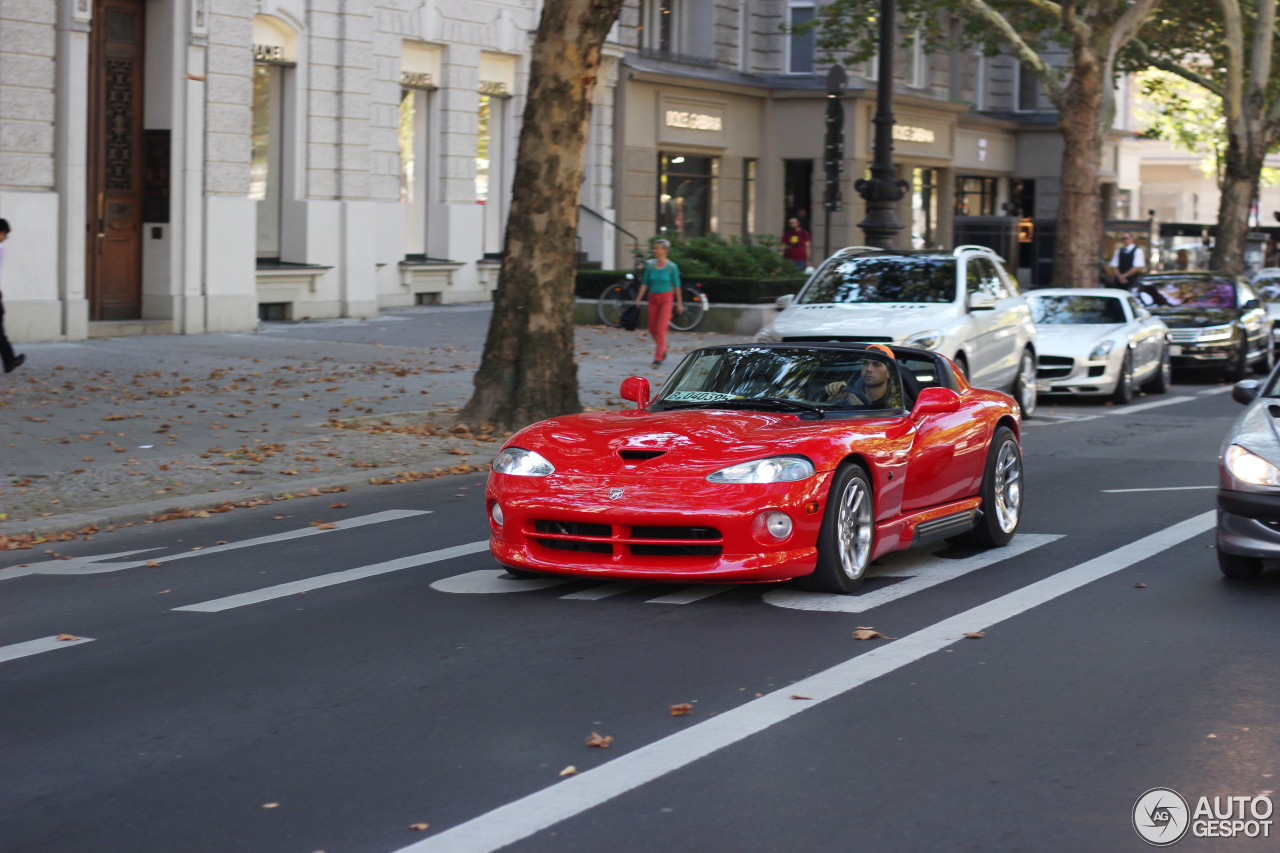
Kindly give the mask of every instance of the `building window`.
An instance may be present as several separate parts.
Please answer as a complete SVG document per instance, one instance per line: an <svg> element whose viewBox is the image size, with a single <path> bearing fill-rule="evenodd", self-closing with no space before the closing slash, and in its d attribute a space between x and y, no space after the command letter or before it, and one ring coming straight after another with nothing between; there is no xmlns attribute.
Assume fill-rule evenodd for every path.
<svg viewBox="0 0 1280 853"><path fill-rule="evenodd" d="M258 63L254 65L253 86L253 106L251 140L250 197L256 200L256 238L257 258L280 258L282 125L285 69L278 65Z"/></svg>
<svg viewBox="0 0 1280 853"><path fill-rule="evenodd" d="M1017 103L1016 110L1021 111L1034 111L1038 110L1039 81L1034 72L1024 63L1017 63Z"/></svg>
<svg viewBox="0 0 1280 853"><path fill-rule="evenodd" d="M912 249L932 248L940 244L937 239L938 203L937 170L924 168L914 168L912 175Z"/></svg>
<svg viewBox="0 0 1280 853"><path fill-rule="evenodd" d="M789 26L791 30L788 35L787 43L788 49L788 72L795 74L812 74L814 70L815 48L815 31L811 29L797 33L794 28L814 22L815 16L815 8L812 2L805 0L792 0L789 9Z"/></svg>
<svg viewBox="0 0 1280 853"><path fill-rule="evenodd" d="M402 93L399 115L400 197L405 216L404 251L406 255L426 255L427 167L427 91L406 88Z"/></svg>
<svg viewBox="0 0 1280 853"><path fill-rule="evenodd" d="M743 191L742 236L743 242L750 243L756 231L756 200L757 186L756 182L758 161L754 159L743 159Z"/></svg>
<svg viewBox="0 0 1280 853"><path fill-rule="evenodd" d="M812 216L813 210L812 195L814 164L812 159L800 159L796 160L784 160L784 200L783 221L780 225L780 229L785 227L786 220L792 217L799 219L802 227L808 230L812 229Z"/></svg>
<svg viewBox="0 0 1280 853"><path fill-rule="evenodd" d="M669 238L686 239L711 233L718 229L714 210L714 199L718 175L718 159L712 157L659 153L657 232Z"/></svg>
<svg viewBox="0 0 1280 853"><path fill-rule="evenodd" d="M488 254L500 253L502 249L502 203L502 165L503 115L504 99L481 94L478 119L475 187L477 204L485 205L483 243L483 253Z"/></svg>
<svg viewBox="0 0 1280 853"><path fill-rule="evenodd" d="M913 88L923 88L927 86L927 58L924 48L924 32L920 29L916 29L912 36L908 64L906 85Z"/></svg>
<svg viewBox="0 0 1280 853"><path fill-rule="evenodd" d="M961 176L957 178L955 200L955 215L995 215L998 179L993 177Z"/></svg>

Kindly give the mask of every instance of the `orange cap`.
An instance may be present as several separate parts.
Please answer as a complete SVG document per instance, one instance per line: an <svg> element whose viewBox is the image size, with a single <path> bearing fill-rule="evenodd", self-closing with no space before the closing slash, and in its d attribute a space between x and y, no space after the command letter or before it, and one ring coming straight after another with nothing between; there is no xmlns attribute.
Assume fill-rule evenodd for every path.
<svg viewBox="0 0 1280 853"><path fill-rule="evenodd" d="M867 344L867 350L877 350L887 355L891 359L895 358L894 354L890 348L882 344L876 343Z"/></svg>

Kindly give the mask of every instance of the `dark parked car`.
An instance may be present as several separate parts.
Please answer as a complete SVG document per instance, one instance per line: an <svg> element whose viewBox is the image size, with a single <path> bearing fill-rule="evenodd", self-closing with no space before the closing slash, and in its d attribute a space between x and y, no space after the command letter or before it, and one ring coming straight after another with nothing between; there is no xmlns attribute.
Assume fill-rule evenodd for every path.
<svg viewBox="0 0 1280 853"><path fill-rule="evenodd" d="M1272 344L1272 320L1257 295L1244 278L1206 271L1184 271L1148 274L1142 278L1136 292L1140 301L1169 327L1171 361L1174 367L1223 368L1231 380L1243 379L1253 364L1260 373L1269 373L1274 363Z"/></svg>

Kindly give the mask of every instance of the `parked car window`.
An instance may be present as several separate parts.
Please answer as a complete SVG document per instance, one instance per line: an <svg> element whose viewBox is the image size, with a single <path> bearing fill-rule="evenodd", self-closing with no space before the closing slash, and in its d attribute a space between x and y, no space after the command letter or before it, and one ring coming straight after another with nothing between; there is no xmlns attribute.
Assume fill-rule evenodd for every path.
<svg viewBox="0 0 1280 853"><path fill-rule="evenodd" d="M885 256L849 258L825 265L814 275L795 301L799 304L852 303L949 303L955 300L955 260L944 256Z"/></svg>
<svg viewBox="0 0 1280 853"><path fill-rule="evenodd" d="M1266 302L1280 302L1280 278L1268 278L1258 280L1254 282L1254 286L1261 299Z"/></svg>
<svg viewBox="0 0 1280 853"><path fill-rule="evenodd" d="M1136 298L1129 296L1128 301L1132 315L1138 319L1146 319L1151 316L1150 312L1138 302Z"/></svg>
<svg viewBox="0 0 1280 853"><path fill-rule="evenodd" d="M1166 276L1151 276L1144 281L1144 288L1154 290L1160 298L1156 300L1157 304L1175 307L1237 308L1235 288L1231 281L1217 278Z"/></svg>
<svg viewBox="0 0 1280 853"><path fill-rule="evenodd" d="M1032 294L1029 298L1034 323L1049 325L1080 324L1122 324L1126 322L1123 306L1118 298L1103 296L1084 296L1040 295Z"/></svg>

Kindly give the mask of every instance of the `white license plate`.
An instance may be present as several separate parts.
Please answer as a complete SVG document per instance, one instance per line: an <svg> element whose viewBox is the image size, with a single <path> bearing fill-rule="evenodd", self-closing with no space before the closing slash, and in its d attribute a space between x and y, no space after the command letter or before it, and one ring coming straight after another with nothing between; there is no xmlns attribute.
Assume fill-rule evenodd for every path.
<svg viewBox="0 0 1280 853"><path fill-rule="evenodd" d="M1050 391L1051 383L1049 379L1036 379L1036 390L1039 392L1046 392Z"/></svg>
<svg viewBox="0 0 1280 853"><path fill-rule="evenodd" d="M1169 345L1169 354L1172 356L1178 356L1182 355L1183 348L1179 345Z"/></svg>

